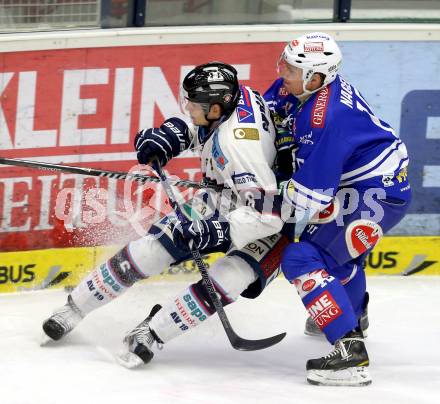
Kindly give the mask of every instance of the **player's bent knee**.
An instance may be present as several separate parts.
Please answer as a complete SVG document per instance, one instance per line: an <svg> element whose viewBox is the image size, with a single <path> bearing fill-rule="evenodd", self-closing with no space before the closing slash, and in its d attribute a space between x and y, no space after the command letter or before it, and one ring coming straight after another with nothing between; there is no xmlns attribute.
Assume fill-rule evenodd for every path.
<svg viewBox="0 0 440 404"><path fill-rule="evenodd" d="M224 295L227 301L235 301L242 292L253 282L258 278L251 266L242 259L236 256L226 256L217 260L211 267L209 271L211 277L214 281L216 287L220 294Z"/></svg>
<svg viewBox="0 0 440 404"><path fill-rule="evenodd" d="M293 243L286 247L282 258L281 265L282 270L286 278L290 281L292 281L300 276L319 269L323 269L325 265L320 254L318 249L312 244L304 241L299 241L301 242Z"/></svg>
<svg viewBox="0 0 440 404"><path fill-rule="evenodd" d="M158 274L162 272L173 262L173 258L157 239L153 236L149 235L129 243L126 248L127 254L131 267L138 273L145 278L146 277Z"/></svg>

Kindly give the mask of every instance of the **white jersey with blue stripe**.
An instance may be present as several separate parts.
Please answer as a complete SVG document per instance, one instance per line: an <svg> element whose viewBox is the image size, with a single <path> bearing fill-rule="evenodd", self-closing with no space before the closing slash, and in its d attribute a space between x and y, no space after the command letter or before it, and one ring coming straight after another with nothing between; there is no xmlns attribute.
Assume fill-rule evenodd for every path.
<svg viewBox="0 0 440 404"><path fill-rule="evenodd" d="M210 182L230 188L234 194L242 197L247 190L254 191L258 190L274 194L277 189L277 182L272 167L276 156L275 141L275 131L267 105L259 94L248 87L242 85L240 99L237 107L227 120L221 123L207 139L205 137L206 129L201 127L190 127L196 146L201 146L201 167L204 178ZM244 204L243 198L239 198L237 208L228 213L226 217L230 224L231 237L234 245L240 249L250 242L279 232L282 226L282 222L280 217L258 209L257 204Z"/></svg>
<svg viewBox="0 0 440 404"><path fill-rule="evenodd" d="M296 171L292 176L294 187L293 201L298 208L320 210L326 206L340 188L349 187L362 192L372 188L380 188L385 191L386 197L406 201L410 199L410 191L406 176L406 168L408 164L408 157L405 145L389 125L375 116L370 107L358 90L338 75L331 84L309 97L306 102L292 113L291 128L295 144L298 148L296 152Z"/></svg>

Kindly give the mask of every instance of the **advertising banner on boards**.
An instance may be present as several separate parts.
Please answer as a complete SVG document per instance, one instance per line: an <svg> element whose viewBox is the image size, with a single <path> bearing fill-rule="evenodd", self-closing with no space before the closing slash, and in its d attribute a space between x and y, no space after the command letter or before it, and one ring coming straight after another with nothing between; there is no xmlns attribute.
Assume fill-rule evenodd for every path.
<svg viewBox="0 0 440 404"><path fill-rule="evenodd" d="M253 87L262 93L276 77L276 63L284 43L235 43L231 44L165 45L49 50L0 53L0 156L128 172L136 163L133 142L134 135L140 129L159 125L167 116L181 116L178 101L179 85L185 74L195 65L212 60L220 60L236 65L242 83ZM394 230L394 234L415 235L438 235L440 231L440 83L438 79L440 56L431 42L418 42L413 48L410 42L370 42L340 42L344 57L342 75L359 89L376 113L394 127L408 145L411 160L409 171L414 197L409 216ZM132 207L148 203L153 194L147 187L140 191L136 185L127 186L123 181L101 179L22 168L0 166L0 243L2 251L10 251L112 244L138 237L139 231L130 224L131 208L127 208L127 199ZM167 166L168 173L185 179L200 180L197 156L190 153ZM414 60L424 59L423 70L414 65ZM151 218L147 215L141 221L148 222Z"/></svg>

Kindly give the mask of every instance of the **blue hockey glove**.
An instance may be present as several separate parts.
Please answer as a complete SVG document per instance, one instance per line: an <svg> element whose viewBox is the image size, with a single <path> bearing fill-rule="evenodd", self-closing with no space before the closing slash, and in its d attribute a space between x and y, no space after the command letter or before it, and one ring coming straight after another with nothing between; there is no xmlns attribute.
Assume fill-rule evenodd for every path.
<svg viewBox="0 0 440 404"><path fill-rule="evenodd" d="M159 128L144 129L137 133L134 140L134 146L137 152L137 158L140 164L148 164L157 159L163 167L168 161L179 154L184 150L190 146L190 138L188 128L185 122L178 118L170 118L163 123Z"/></svg>
<svg viewBox="0 0 440 404"><path fill-rule="evenodd" d="M229 223L224 220L220 221L217 217L207 220L199 220L189 221L182 224L180 223L175 224L172 231L174 245L185 252L190 250L189 244L192 239L195 247L200 250L218 247L231 242L230 235L230 230Z"/></svg>

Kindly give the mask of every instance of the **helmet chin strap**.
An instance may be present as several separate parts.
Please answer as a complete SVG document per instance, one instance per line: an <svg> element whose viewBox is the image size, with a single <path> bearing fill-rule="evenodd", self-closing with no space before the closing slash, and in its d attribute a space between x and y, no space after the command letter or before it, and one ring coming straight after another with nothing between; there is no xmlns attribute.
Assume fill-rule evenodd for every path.
<svg viewBox="0 0 440 404"><path fill-rule="evenodd" d="M313 73L312 76L306 81L307 80L303 80L303 91L301 94L297 95L295 95L296 98L301 99L304 101L308 98L313 94L319 91L327 85L328 84L323 85L318 88L314 90L307 90L306 86L308 85L311 80L313 76Z"/></svg>

